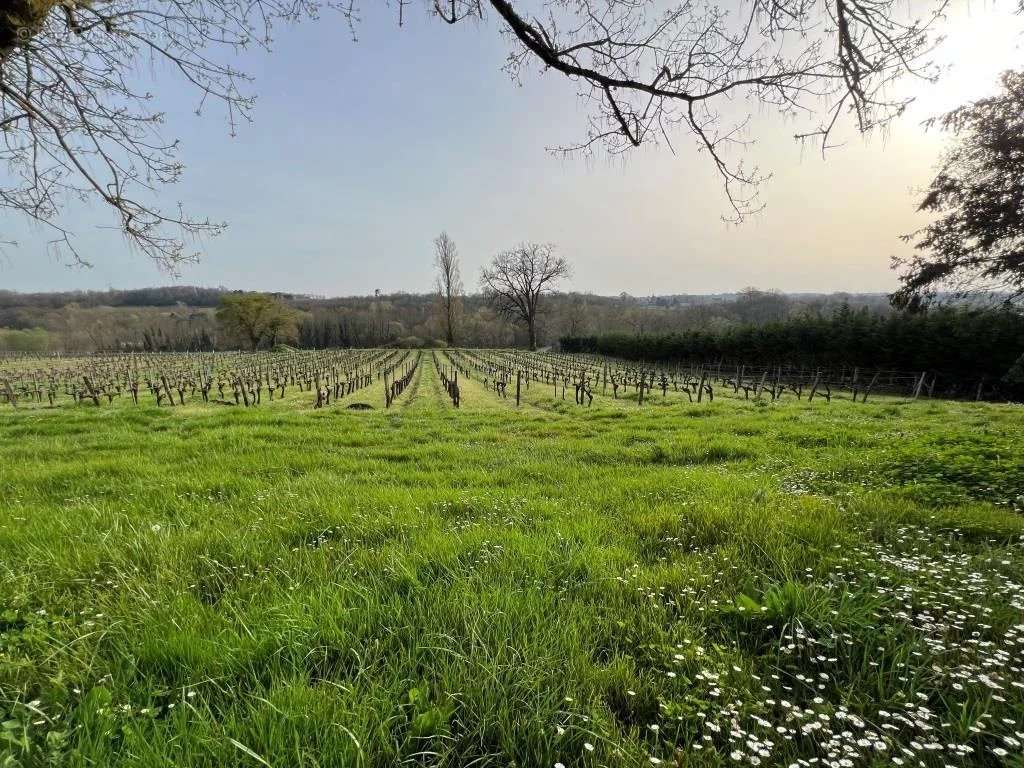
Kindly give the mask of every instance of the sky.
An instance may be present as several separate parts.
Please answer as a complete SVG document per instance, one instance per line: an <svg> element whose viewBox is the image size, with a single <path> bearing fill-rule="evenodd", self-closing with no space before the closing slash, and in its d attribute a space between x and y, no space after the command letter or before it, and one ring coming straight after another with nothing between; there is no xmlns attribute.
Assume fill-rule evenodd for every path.
<svg viewBox="0 0 1024 768"><path fill-rule="evenodd" d="M458 244L466 287L475 291L480 268L496 253L525 240L554 243L574 268L563 288L603 294L727 293L749 286L795 292L880 292L896 287L889 258L910 252L899 236L927 223L914 204L936 169L946 137L921 127L922 120L995 90L999 71L1019 65L1024 21L1010 6L954 0L937 60L951 67L939 84L913 83L914 105L895 127L864 138L847 129L843 145L825 155L792 139L800 125L766 114L755 114L750 134L758 141L746 158L774 176L761 188L765 210L739 225L722 222L728 205L715 171L686 135L675 136L675 154L664 146L642 146L622 157L564 158L546 150L584 137L587 117L573 84L558 75L526 72L516 84L501 69L508 51L494 21L447 26L412 6L401 29L392 12L367 12L353 44L341 19L326 11L320 19L278 29L272 53L246 52L240 65L255 77L255 117L232 137L225 120L213 111L195 116L195 94L175 78L158 73L153 88L167 116L165 136L180 139L186 170L182 182L160 193L167 208L181 201L189 212L229 223L226 233L198 244L203 258L171 277L129 246L101 206L76 205L68 219L91 269L67 268L47 253L47 233L3 213L4 236L17 242L0 253L0 288L24 291L107 289L183 284L333 296L430 289L433 280L432 239L445 229Z"/></svg>

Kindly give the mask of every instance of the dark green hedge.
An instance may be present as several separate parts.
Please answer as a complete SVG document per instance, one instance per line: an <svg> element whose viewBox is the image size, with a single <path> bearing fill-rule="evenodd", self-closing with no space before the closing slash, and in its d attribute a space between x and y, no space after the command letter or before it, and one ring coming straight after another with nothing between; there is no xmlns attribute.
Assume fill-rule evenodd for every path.
<svg viewBox="0 0 1024 768"><path fill-rule="evenodd" d="M881 315L843 309L828 317L803 317L761 326L741 325L718 331L688 331L663 335L636 336L623 334L562 338L562 351L596 353L637 361L719 361L741 364L786 364L829 367L839 366L934 372L947 378L978 381L982 377L993 383L1003 379L1024 353L1024 314L1001 310L977 311L942 309L925 313Z"/></svg>

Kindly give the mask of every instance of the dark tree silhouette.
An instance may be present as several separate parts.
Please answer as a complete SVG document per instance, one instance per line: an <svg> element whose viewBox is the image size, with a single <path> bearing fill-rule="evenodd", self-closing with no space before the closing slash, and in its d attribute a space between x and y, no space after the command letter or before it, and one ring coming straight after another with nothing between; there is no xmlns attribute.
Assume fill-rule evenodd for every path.
<svg viewBox="0 0 1024 768"><path fill-rule="evenodd" d="M918 209L939 214L939 218L930 225L904 238L914 242L917 252L911 259L895 261L902 286L892 297L895 306L914 309L934 302L943 292L958 297L984 290L1004 303L1012 304L1024 297L1024 72L1005 72L1001 78L1002 88L999 94L964 105L938 119L938 125L954 133L958 140L945 156L940 168Z"/></svg>
<svg viewBox="0 0 1024 768"><path fill-rule="evenodd" d="M480 286L499 312L526 325L529 339L529 348L534 351L537 347L537 318L541 297L552 289L555 283L571 274L570 266L563 257L556 256L554 246L549 244L523 243L515 248L497 255L489 266L481 271Z"/></svg>
<svg viewBox="0 0 1024 768"><path fill-rule="evenodd" d="M949 0L931 0L920 19L910 18L899 0L743 0L727 12L708 0L574 0L417 0L424 9L449 25L490 16L497 20L512 48L506 69L516 78L529 68L556 72L574 82L590 110L590 128L579 142L563 150L589 152L600 146L614 154L649 141L671 143L673 128L689 135L721 175L736 220L759 207L756 188L763 175L729 151L748 143L746 115L765 106L787 115L812 115L812 124L797 136L819 140L823 149L842 115L849 112L862 132L891 120L906 104L886 98L885 87L906 73L934 76L926 58L934 39L931 32ZM195 88L199 107L219 102L232 122L248 118L253 99L246 89L247 77L231 64L236 51L249 45L268 45L274 22L318 14L320 0L6 0L0 10L0 159L12 172L0 185L0 204L54 230L56 247L81 262L61 216L69 201L96 198L115 212L119 228L143 252L168 269L196 255L185 245L193 235L216 234L223 225L158 205L158 189L180 178L177 144L161 137L159 109L141 83L138 70L171 71ZM354 0L325 3L340 10L354 35L359 20ZM411 0L391 4L401 24Z"/></svg>

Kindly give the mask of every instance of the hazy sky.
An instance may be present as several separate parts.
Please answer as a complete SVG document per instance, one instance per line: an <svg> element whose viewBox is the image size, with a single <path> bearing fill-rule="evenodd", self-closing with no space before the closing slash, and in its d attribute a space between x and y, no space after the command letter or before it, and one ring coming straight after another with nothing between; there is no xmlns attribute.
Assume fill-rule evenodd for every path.
<svg viewBox="0 0 1024 768"><path fill-rule="evenodd" d="M1009 7L978 3L953 9L940 59L955 67L938 86L914 85L919 101L895 129L864 139L846 131L847 143L823 159L813 147L802 148L790 138L799 126L768 115L757 116L752 133L759 141L748 158L775 175L762 191L767 210L738 227L721 222L727 205L715 171L684 134L677 135L675 156L666 147L643 147L621 159L562 159L544 150L583 137L587 120L572 83L556 75L527 73L519 86L500 70L508 50L492 23L449 26L415 11L400 30L392 13L367 13L355 44L335 15L279 30L272 54L247 54L243 66L257 78L255 121L230 138L225 122L212 112L197 118L193 93L171 77L159 77L154 89L168 114L166 135L182 139L186 176L163 200L231 225L224 235L204 243L202 263L184 267L176 283L334 295L428 290L432 280L432 237L445 228L459 245L467 287L475 287L479 267L497 251L524 239L555 242L576 269L568 288L610 294L729 292L750 285L794 291L887 291L895 286L889 256L908 252L898 236L921 225L914 192L929 183L944 137L921 130L920 120L995 89L998 71L1020 64L1022 21ZM4 212L3 231L19 241L0 256L0 287L19 291L140 287L173 282L112 229L109 213L98 206L78 210L71 221L93 269L66 269L46 254L46 232L30 229Z"/></svg>

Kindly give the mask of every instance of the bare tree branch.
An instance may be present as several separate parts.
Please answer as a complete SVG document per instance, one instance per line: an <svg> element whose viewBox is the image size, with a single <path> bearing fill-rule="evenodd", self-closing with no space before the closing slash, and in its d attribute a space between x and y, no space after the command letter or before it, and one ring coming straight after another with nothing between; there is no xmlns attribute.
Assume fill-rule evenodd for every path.
<svg viewBox="0 0 1024 768"><path fill-rule="evenodd" d="M153 96L134 87L139 63L147 60L156 68L171 70L196 89L198 109L214 101L223 107L231 126L248 119L254 98L242 91L249 78L213 55L222 48L231 56L250 45L269 46L272 22L316 13L317 5L311 0L66 0L14 0L0 15L0 161L8 170L8 177L0 186L0 206L17 212L55 232L51 246L71 262L87 263L75 248L72 234L62 220L69 203L95 197L114 212L118 226L130 243L168 271L198 256L190 241L220 233L224 224L186 214L179 204L169 212L156 202L160 187L177 182L184 168L177 157L177 143L161 139L162 114L152 106Z"/></svg>
<svg viewBox="0 0 1024 768"><path fill-rule="evenodd" d="M760 209L757 189L766 176L731 156L751 142L744 138L749 116L732 117L737 102L771 107L786 115L824 114L824 121L796 137L820 141L823 152L843 113L852 113L857 129L866 132L901 115L909 100L887 98L887 88L905 74L933 79L937 71L926 59L937 39L931 33L950 0L933 0L920 19L905 18L895 0L743 0L736 15L699 0L686 0L669 8L649 0L544 0L545 19L525 15L525 0L487 0L486 5L502 20L515 47L506 68L515 77L533 61L580 84L580 96L591 109L590 128L584 140L559 152L592 152L598 145L615 154L647 142L669 141L669 129L679 126L693 134L698 151L708 153L724 184L734 221ZM484 15L476 0L449 11L446 20Z"/></svg>
<svg viewBox="0 0 1024 768"><path fill-rule="evenodd" d="M823 152L846 113L861 132L886 123L902 113L908 101L888 98L887 89L903 75L935 76L927 57L937 39L933 32L950 0L924 0L917 19L896 0L741 0L730 12L703 0L420 0L425 12L450 25L494 14L512 47L505 69L514 77L534 65L571 80L591 114L584 139L555 151L620 153L645 143L669 142L674 129L688 133L722 178L734 221L759 209L758 190L766 175L742 162L752 110L767 107L788 116L822 115L821 120L796 136L820 142ZM117 225L131 243L168 270L197 257L192 239L221 232L224 225L157 204L163 187L177 182L183 170L175 142L161 138L162 113L153 105L153 95L138 86L138 64L148 61L159 74L170 73L195 88L198 111L213 103L223 108L230 126L249 119L253 103L248 77L229 62L249 45L268 47L275 22L318 16L322 0L6 0L0 10L0 159L9 174L0 184L0 205L54 230L54 247L75 261L81 261L65 222L65 209L76 201L97 199L114 212ZM355 0L326 0L344 19L353 38L361 16ZM384 0L402 24L411 0Z"/></svg>

